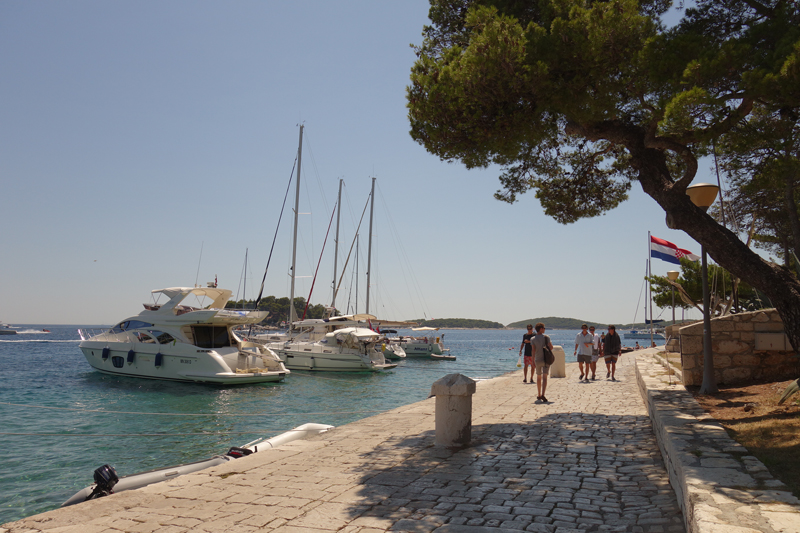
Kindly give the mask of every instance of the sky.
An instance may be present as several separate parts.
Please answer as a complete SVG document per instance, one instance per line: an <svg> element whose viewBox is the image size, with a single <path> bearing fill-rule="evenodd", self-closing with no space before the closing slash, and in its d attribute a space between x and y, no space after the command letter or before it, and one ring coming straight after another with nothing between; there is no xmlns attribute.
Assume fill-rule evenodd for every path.
<svg viewBox="0 0 800 533"><path fill-rule="evenodd" d="M415 56L410 44L419 44L430 4L422 0L398 2L300 0L296 2L233 1L7 1L0 2L0 320L14 324L112 324L139 312L153 289L217 282L238 297L255 298L266 267L298 148L299 124L304 124L298 239L296 296L307 297L319 261L311 303L329 304L332 298L335 222L322 252L340 180L344 180L337 270L343 281L335 303L341 311L365 311L369 210L363 221L356 254L342 267L375 177L369 312L384 319L471 318L507 323L545 316L571 317L602 323L627 323L644 319L642 289L648 254L648 232L698 254L701 247L683 232L667 229L663 210L635 184L628 202L605 215L564 226L547 217L531 191L512 205L494 199L500 168L467 170L463 165L443 162L410 139L405 94ZM264 295L289 296L294 181L265 278ZM716 182L709 164L703 161L695 182ZM675 265L653 260L652 274L663 275ZM671 310L655 310L656 317L671 318Z"/></svg>

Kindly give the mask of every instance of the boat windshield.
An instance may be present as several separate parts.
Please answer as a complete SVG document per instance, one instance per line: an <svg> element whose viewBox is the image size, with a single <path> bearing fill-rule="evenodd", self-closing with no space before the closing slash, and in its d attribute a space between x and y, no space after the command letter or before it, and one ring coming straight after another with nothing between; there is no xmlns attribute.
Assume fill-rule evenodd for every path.
<svg viewBox="0 0 800 533"><path fill-rule="evenodd" d="M168 333L156 330L151 330L147 332L155 337L159 344L167 344L174 341L176 339Z"/></svg>
<svg viewBox="0 0 800 533"><path fill-rule="evenodd" d="M210 349L231 346L230 338L228 332L228 328L223 326L191 326L195 345L201 348Z"/></svg>
<svg viewBox="0 0 800 533"><path fill-rule="evenodd" d="M111 328L110 333L118 333L129 330L153 327L153 324L137 320L127 320L129 321L124 321Z"/></svg>

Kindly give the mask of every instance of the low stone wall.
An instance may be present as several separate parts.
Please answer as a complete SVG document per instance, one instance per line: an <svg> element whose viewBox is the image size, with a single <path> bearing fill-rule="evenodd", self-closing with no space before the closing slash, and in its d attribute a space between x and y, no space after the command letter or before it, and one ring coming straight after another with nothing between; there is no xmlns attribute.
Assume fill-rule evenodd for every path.
<svg viewBox="0 0 800 533"><path fill-rule="evenodd" d="M685 388L669 380L655 356L656 349L635 352L637 383L649 413L670 481L682 510L687 533L787 533L800 531L800 502L781 481L774 479L764 464L731 438L720 424L704 411Z"/></svg>
<svg viewBox="0 0 800 533"><path fill-rule="evenodd" d="M768 309L711 319L712 350L717 384L732 384L746 382L752 380L785 380L797 378L800 374L800 360L796 356L784 332L784 326L777 312L773 309ZM685 386L701 385L703 373L703 321L679 328L681 361L683 373L683 382Z"/></svg>

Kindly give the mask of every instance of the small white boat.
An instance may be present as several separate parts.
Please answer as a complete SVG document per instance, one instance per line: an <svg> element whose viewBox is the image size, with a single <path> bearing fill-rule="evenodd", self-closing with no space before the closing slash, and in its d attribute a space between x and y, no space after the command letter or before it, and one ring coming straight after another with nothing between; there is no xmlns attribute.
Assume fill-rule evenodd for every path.
<svg viewBox="0 0 800 533"><path fill-rule="evenodd" d="M13 326L0 322L0 335L16 335L17 333L16 329L13 328Z"/></svg>
<svg viewBox="0 0 800 533"><path fill-rule="evenodd" d="M624 339L651 339L651 334L649 330L632 330L627 333L624 333ZM653 331L652 336L653 340L666 340L663 334L657 331Z"/></svg>
<svg viewBox="0 0 800 533"><path fill-rule="evenodd" d="M434 333L429 335L411 336L400 336L396 338L391 338L390 341L400 345L405 352L408 358L425 358L455 360L455 356L451 356L441 357L450 350L445 348L443 342L443 335L438 336ZM411 330L417 332L438 332L439 328L427 327L418 327Z"/></svg>
<svg viewBox="0 0 800 533"><path fill-rule="evenodd" d="M135 489L215 466L265 449L276 448L289 442L327 431L335 426L308 423L272 438L256 440L241 447L232 447L225 455L217 455L207 459L190 463L153 470L119 478L111 465L105 465L95 470L94 475L95 483L77 492L60 506L65 507L118 492Z"/></svg>
<svg viewBox="0 0 800 533"><path fill-rule="evenodd" d="M79 346L90 365L98 371L109 374L163 380L225 384L243 384L282 381L289 372L275 353L262 344L245 341L236 336L233 327L244 324L258 323L269 314L261 311L238 311L224 308L232 292L209 283L208 287L176 287L151 291L154 296L165 296L170 299L165 304L144 304L144 310L137 315L124 320L108 330L96 334L88 330L78 330L82 340ZM191 297L197 297L198 302L195 307L184 304ZM205 305L204 299L211 299L210 304Z"/></svg>

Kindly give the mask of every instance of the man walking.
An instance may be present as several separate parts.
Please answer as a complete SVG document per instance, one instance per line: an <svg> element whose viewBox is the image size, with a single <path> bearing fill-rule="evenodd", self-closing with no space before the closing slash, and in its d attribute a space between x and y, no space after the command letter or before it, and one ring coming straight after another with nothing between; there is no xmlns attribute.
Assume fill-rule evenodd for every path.
<svg viewBox="0 0 800 533"><path fill-rule="evenodd" d="M535 325L536 335L532 340L534 364L536 371L537 387L538 391L537 400L547 403L549 402L545 396L550 366L546 364L544 354L544 346L553 351L553 346L550 337L545 334L545 325L540 322Z"/></svg>
<svg viewBox="0 0 800 533"><path fill-rule="evenodd" d="M592 350L591 363L592 380L596 380L596 370L597 362L600 356L601 342L601 338L599 334L595 333L595 326L589 327L589 331L592 336L593 340Z"/></svg>
<svg viewBox="0 0 800 533"><path fill-rule="evenodd" d="M611 377L611 381L615 381L615 371L616 363L621 353L621 340L615 329L615 325L609 325L609 329L605 337L603 345L603 351L607 369L607 378Z"/></svg>
<svg viewBox="0 0 800 533"><path fill-rule="evenodd" d="M592 355L593 337L588 331L588 326L584 323L581 327L581 332L576 336L574 356L576 354L580 370L580 380L585 379L588 383ZM587 365L584 372L584 362Z"/></svg>
<svg viewBox="0 0 800 533"><path fill-rule="evenodd" d="M533 325L529 324L527 326L527 333L523 335L523 339L521 344L519 352L521 356L524 348L524 364L523 377L524 375L523 384L528 382L527 376L529 367L531 370L530 382L533 383L534 375L531 339L536 335L533 331Z"/></svg>

